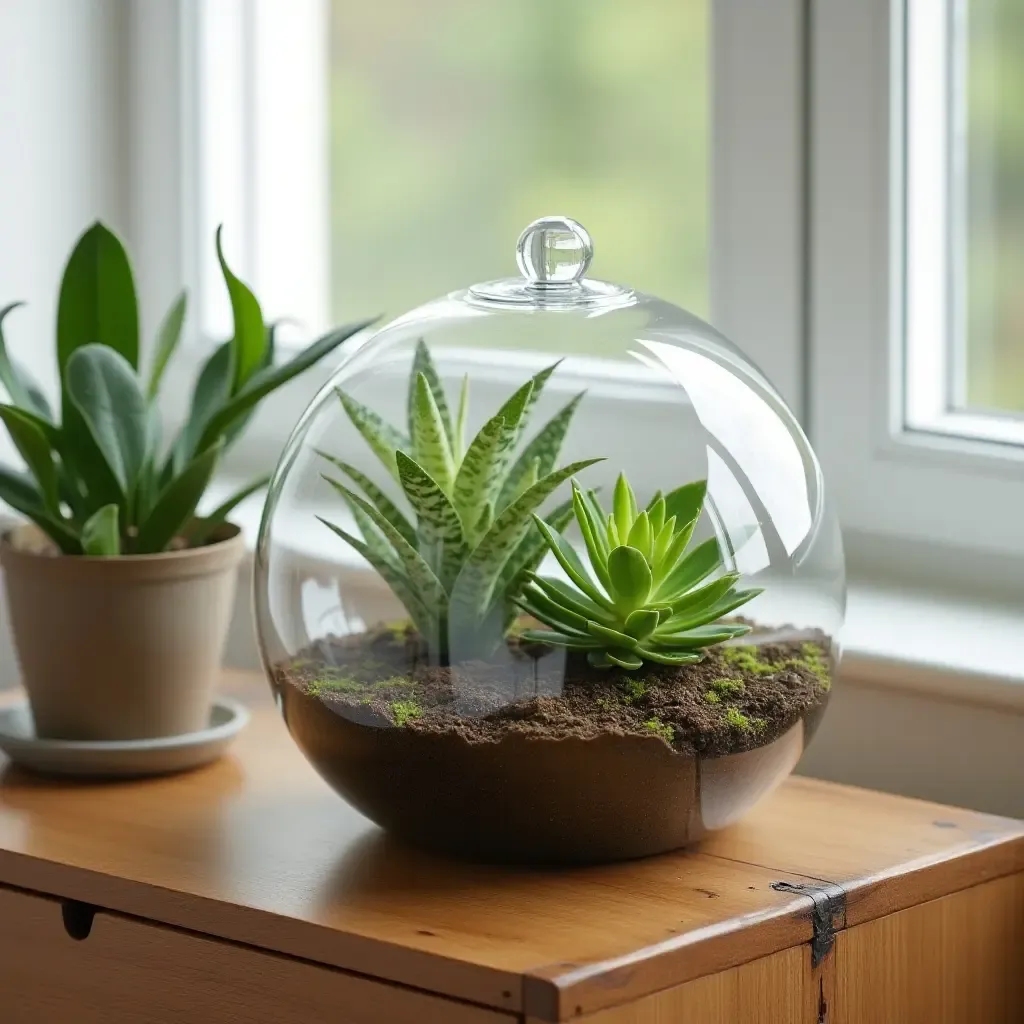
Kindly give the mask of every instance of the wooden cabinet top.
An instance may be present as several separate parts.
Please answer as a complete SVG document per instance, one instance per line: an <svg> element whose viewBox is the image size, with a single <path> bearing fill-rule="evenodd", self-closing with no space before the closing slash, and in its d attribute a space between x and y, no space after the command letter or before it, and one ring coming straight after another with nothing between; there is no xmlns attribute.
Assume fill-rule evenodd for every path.
<svg viewBox="0 0 1024 1024"><path fill-rule="evenodd" d="M559 871L522 870L449 861L400 846L351 809L318 778L288 737L261 679L236 672L224 684L254 707L253 720L227 759L202 770L157 780L79 784L42 780L0 762L0 884L51 894L502 1010L554 1021L617 1004L811 940L815 929L813 900L798 887L838 893L845 906L836 927L849 927L985 881L1024 870L1024 822L793 777L742 822L689 850L626 864Z"/></svg>

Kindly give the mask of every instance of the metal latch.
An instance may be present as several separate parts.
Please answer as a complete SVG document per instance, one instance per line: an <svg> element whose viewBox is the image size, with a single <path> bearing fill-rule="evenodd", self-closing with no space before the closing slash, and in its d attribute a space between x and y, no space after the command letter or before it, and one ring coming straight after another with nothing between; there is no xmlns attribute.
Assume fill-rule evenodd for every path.
<svg viewBox="0 0 1024 1024"><path fill-rule="evenodd" d="M816 968L830 951L833 945L836 931L844 929L846 925L846 903L845 892L840 886L830 883L813 884L780 881L771 883L772 890L808 896L812 901L812 967Z"/></svg>

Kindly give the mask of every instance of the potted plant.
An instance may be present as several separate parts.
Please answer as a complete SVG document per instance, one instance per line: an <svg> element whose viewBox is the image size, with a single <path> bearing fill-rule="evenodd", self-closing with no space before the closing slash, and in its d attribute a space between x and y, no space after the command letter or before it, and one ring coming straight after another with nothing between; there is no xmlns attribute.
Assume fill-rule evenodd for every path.
<svg viewBox="0 0 1024 1024"><path fill-rule="evenodd" d="M164 441L158 402L163 374L181 338L187 302L183 291L159 326L145 378L141 369L139 319L132 269L123 245L111 231L97 222L79 238L60 282L55 353L61 391L57 410L5 349L1 324L17 303L0 310L0 378L10 401L0 405L0 417L28 472L0 467L0 497L34 524L9 529L0 541L14 640L39 737L101 741L176 736L205 727L231 612L243 541L228 517L238 503L267 482L255 480L204 517L195 512L226 450L239 437L260 401L328 354L366 324L347 325L325 335L285 363L275 363L273 327L265 324L258 300L225 263L218 230L216 248L233 313L233 335L210 354L195 381L190 411L176 435Z"/></svg>
<svg viewBox="0 0 1024 1024"><path fill-rule="evenodd" d="M343 501L351 521L320 520L375 569L407 611L407 617L342 636L321 637L269 667L292 735L325 778L362 811L397 834L431 847L515 860L600 860L641 855L682 845L737 814L787 771L828 698L831 675L829 638L817 631L760 631L736 615L761 589L744 585L729 546L715 536L693 543L708 485L703 479L669 490L640 508L625 475L619 475L609 509L574 477L602 459L586 459L556 469L560 447L583 395L578 395L531 438L527 429L531 409L556 366L549 367L516 390L467 445L463 439L469 388L464 380L454 419L428 349L422 341L416 347L408 393L408 428L400 432L341 388L336 394L344 415L387 470L377 480L331 452L321 451L325 479ZM571 494L544 515L541 506L568 485ZM562 532L574 524L582 541L582 554ZM717 806L710 795L713 778L724 779ZM563 576L540 574L547 555ZM404 508L388 496L384 487L398 487Z"/></svg>

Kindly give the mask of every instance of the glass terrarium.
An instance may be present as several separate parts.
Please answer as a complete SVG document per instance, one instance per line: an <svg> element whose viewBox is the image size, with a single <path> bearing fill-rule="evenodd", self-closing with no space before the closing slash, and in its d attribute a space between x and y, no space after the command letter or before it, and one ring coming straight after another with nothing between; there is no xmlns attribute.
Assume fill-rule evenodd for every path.
<svg viewBox="0 0 1024 1024"><path fill-rule="evenodd" d="M813 450L793 414L757 367L713 328L673 304L586 276L593 249L585 229L566 218L544 218L525 229L516 249L521 276L472 286L409 312L353 347L295 428L273 480L257 547L256 610L263 661L291 735L321 775L358 810L405 841L465 855L523 862L592 862L640 856L679 847L736 820L792 770L826 709L836 668L845 590L840 536Z"/></svg>

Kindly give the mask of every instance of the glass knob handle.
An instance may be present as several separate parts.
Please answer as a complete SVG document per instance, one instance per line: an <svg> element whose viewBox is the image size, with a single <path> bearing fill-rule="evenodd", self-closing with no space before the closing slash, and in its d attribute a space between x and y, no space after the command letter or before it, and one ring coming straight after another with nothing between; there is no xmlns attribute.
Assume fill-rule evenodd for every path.
<svg viewBox="0 0 1024 1024"><path fill-rule="evenodd" d="M532 288L543 289L576 284L585 277L593 257L593 244L586 228L570 218L558 216L539 218L527 226L521 234L517 243L516 259L520 271Z"/></svg>

